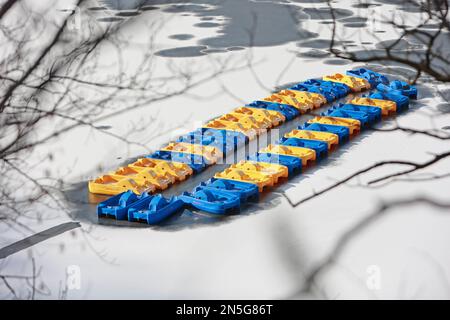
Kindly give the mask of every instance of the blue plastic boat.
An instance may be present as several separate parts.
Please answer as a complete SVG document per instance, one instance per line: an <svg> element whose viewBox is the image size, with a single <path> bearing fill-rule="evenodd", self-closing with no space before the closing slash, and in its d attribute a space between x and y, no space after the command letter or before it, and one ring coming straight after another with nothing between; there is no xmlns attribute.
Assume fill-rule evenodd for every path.
<svg viewBox="0 0 450 320"><path fill-rule="evenodd" d="M322 114L323 116L327 116L344 118L348 118L352 119L359 120L361 124L361 129L362 127L366 127L370 124L369 120L369 116L366 113L362 112L344 110L340 109L330 109Z"/></svg>
<svg viewBox="0 0 450 320"><path fill-rule="evenodd" d="M294 90L301 91L316 93L323 95L326 98L327 102L331 102L337 99L337 97L333 89L329 87L324 87L308 84L302 83L300 83L290 88L290 90Z"/></svg>
<svg viewBox="0 0 450 320"><path fill-rule="evenodd" d="M306 148L312 149L315 151L317 160L320 160L324 158L328 155L328 145L327 143L323 141L315 140L304 139L292 137L288 138L284 137L279 140L279 144L287 146L301 147Z"/></svg>
<svg viewBox="0 0 450 320"><path fill-rule="evenodd" d="M112 217L118 220L122 220L126 219L129 207L134 204L150 196L146 192L139 196L131 191L127 191L111 197L105 201L101 202L97 205L97 213L99 217Z"/></svg>
<svg viewBox="0 0 450 320"><path fill-rule="evenodd" d="M373 99L381 99L388 100L392 101L396 103L396 112L399 113L403 111L408 109L409 105L409 98L393 91L389 91L385 92L377 91L379 92L372 93L369 97Z"/></svg>
<svg viewBox="0 0 450 320"><path fill-rule="evenodd" d="M273 102L263 101L255 101L251 103L246 105L246 106L256 108L260 108L270 110L277 111L283 114L285 117L287 121L291 120L300 115L300 113L296 108L286 104L282 104Z"/></svg>
<svg viewBox="0 0 450 320"><path fill-rule="evenodd" d="M248 156L248 160L260 162L271 163L283 165L288 168L288 173L289 177L293 176L293 175L301 173L302 169L302 163L301 159L296 157L278 154L272 153L258 153Z"/></svg>
<svg viewBox="0 0 450 320"><path fill-rule="evenodd" d="M378 91L385 92L389 92L402 95L407 97L411 99L417 99L417 89L415 86L411 85L406 82L398 80L394 80L388 85L381 84L376 87Z"/></svg>
<svg viewBox="0 0 450 320"><path fill-rule="evenodd" d="M230 193L234 195L239 196L242 203L252 200L259 200L259 194L257 185L251 183L247 183L239 181L217 178L212 178L206 182L202 182L199 186L209 190L216 190Z"/></svg>
<svg viewBox="0 0 450 320"><path fill-rule="evenodd" d="M176 197L173 197L168 200L159 194L157 195L149 196L145 198L141 201L137 202L131 206L128 210L128 221L135 221L146 222L149 224L156 224L166 219L178 211L182 209L184 204L181 200Z"/></svg>
<svg viewBox="0 0 450 320"><path fill-rule="evenodd" d="M231 139L226 140L222 137L209 136L199 135L193 132L191 132L179 137L176 142L183 142L193 144L199 144L207 146L213 146L219 148L225 156L228 152L231 152L237 148L234 139L230 138Z"/></svg>
<svg viewBox="0 0 450 320"><path fill-rule="evenodd" d="M380 108L375 107L371 106L360 105L350 104L340 104L336 106L333 108L349 111L353 111L362 112L367 114L369 118L369 122L372 124L382 120L382 113Z"/></svg>
<svg viewBox="0 0 450 320"><path fill-rule="evenodd" d="M206 128L199 128L192 132L196 134L202 135L206 137L214 137L218 138L220 137L224 139L224 140L233 139L237 141L237 146L243 145L249 141L249 138L244 134L240 132L222 129Z"/></svg>
<svg viewBox="0 0 450 320"><path fill-rule="evenodd" d="M298 127L298 129L315 131L328 132L333 133L338 135L339 139L339 144L342 144L348 141L350 136L350 131L348 127L336 125L327 124L313 123L306 123Z"/></svg>
<svg viewBox="0 0 450 320"><path fill-rule="evenodd" d="M237 150L237 148L247 143L249 138L242 133L235 131L219 129L207 128L200 128L180 137L177 141L182 142L195 143L217 147L225 154L232 151Z"/></svg>
<svg viewBox="0 0 450 320"><path fill-rule="evenodd" d="M231 193L218 190L213 190L198 186L190 193L185 191L179 198L186 204L203 211L215 214L224 214L232 212L240 209L240 197L237 195Z"/></svg>
<svg viewBox="0 0 450 320"><path fill-rule="evenodd" d="M361 78L365 79L371 84L371 88L375 88L379 83L387 85L389 84L389 79L385 76L381 74L365 68L358 68L360 69L348 70L346 73L347 75Z"/></svg>
<svg viewBox="0 0 450 320"><path fill-rule="evenodd" d="M302 83L308 85L313 85L317 86L322 87L333 92L337 99L339 99L346 96L347 94L351 92L351 88L346 85L342 83L327 81L319 79L311 79L307 80Z"/></svg>
<svg viewBox="0 0 450 320"><path fill-rule="evenodd" d="M150 158L179 162L184 163L188 165L192 168L195 173L198 173L204 170L209 164L203 156L195 154L191 154L180 152L176 152L160 150L154 153L145 157Z"/></svg>
<svg viewBox="0 0 450 320"><path fill-rule="evenodd" d="M211 144L214 140L214 137L209 137L201 135L195 134L194 132L190 132L186 134L181 136L177 139L177 142L184 142L194 144L198 144L207 145Z"/></svg>

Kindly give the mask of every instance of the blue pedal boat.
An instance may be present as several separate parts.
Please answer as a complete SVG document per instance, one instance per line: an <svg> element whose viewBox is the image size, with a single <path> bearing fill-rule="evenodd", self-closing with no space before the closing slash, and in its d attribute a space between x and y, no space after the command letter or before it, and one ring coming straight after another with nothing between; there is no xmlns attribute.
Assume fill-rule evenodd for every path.
<svg viewBox="0 0 450 320"><path fill-rule="evenodd" d="M324 132L328 132L333 133L338 135L339 139L339 144L342 144L349 141L350 133L350 132L349 128L344 126L327 124L313 123L306 123L298 127L298 129Z"/></svg>
<svg viewBox="0 0 450 320"><path fill-rule="evenodd" d="M197 173L202 172L209 164L203 156L199 155L180 152L176 152L160 150L154 153L145 157L149 158L158 159L169 161L179 162L184 163L190 166L196 174Z"/></svg>
<svg viewBox="0 0 450 320"><path fill-rule="evenodd" d="M333 92L337 99L343 98L344 97L349 93L351 92L351 88L346 85L342 83L333 82L331 81L327 81L320 79L310 79L303 82L303 84L309 85L313 85L317 86L322 87Z"/></svg>
<svg viewBox="0 0 450 320"><path fill-rule="evenodd" d="M361 124L361 128L369 126L370 122L369 121L369 117L365 112L350 111L339 109L331 109L321 114L324 116L338 117L343 118L347 118L354 119L360 121Z"/></svg>
<svg viewBox="0 0 450 320"><path fill-rule="evenodd" d="M236 146L240 146L248 142L250 140L249 139L246 135L241 132L223 129L207 128L200 128L193 131L194 134L198 134L207 137L211 137L222 138L225 140L232 139L236 141Z"/></svg>
<svg viewBox="0 0 450 320"><path fill-rule="evenodd" d="M193 144L198 144L206 146L211 146L216 147L220 149L224 156L228 153L234 151L237 147L232 139L225 140L221 137L199 135L194 132L191 132L179 137L176 142L183 142Z"/></svg>
<svg viewBox="0 0 450 320"><path fill-rule="evenodd" d="M368 69L364 68L357 68L359 69L350 70L346 71L346 74L350 76L357 77L365 79L371 84L371 88L375 88L379 83L387 85L389 84L389 80L386 76Z"/></svg>
<svg viewBox="0 0 450 320"><path fill-rule="evenodd" d="M379 92L372 93L369 97L373 99L377 99L388 100L392 101L396 103L396 112L399 113L409 108L409 98L393 91L381 92L383 91L377 91Z"/></svg>
<svg viewBox="0 0 450 320"><path fill-rule="evenodd" d="M134 204L150 196L146 192L141 195L137 195L130 190L111 197L105 201L101 202L97 205L97 213L98 217L111 217L117 220L123 220L127 218L128 209Z"/></svg>
<svg viewBox="0 0 450 320"><path fill-rule="evenodd" d="M317 160L320 160L328 156L328 145L326 142L318 140L303 139L294 137L286 138L288 137L283 137L277 142L281 145L288 146L300 147L312 149L315 151Z"/></svg>
<svg viewBox="0 0 450 320"><path fill-rule="evenodd" d="M247 183L240 181L236 181L227 179L217 178L211 178L210 180L200 183L199 187L210 190L217 190L227 192L240 197L241 204L252 200L258 201L259 197L259 193L257 185L251 183Z"/></svg>
<svg viewBox="0 0 450 320"><path fill-rule="evenodd" d="M232 194L228 192L217 190L213 190L198 186L191 193L185 192L179 197L184 203L189 205L200 210L210 213L217 214L224 214L232 212L240 209L240 196Z"/></svg>
<svg viewBox="0 0 450 320"><path fill-rule="evenodd" d="M260 108L270 110L277 111L283 114L285 117L287 121L291 120L300 115L300 113L298 109L289 105L272 102L264 101L254 101L251 103L246 105L246 106L256 108Z"/></svg>
<svg viewBox="0 0 450 320"><path fill-rule="evenodd" d="M324 87L308 84L302 83L300 83L290 88L290 90L302 91L307 92L317 93L322 95L326 98L327 102L331 102L337 99L337 97L333 89L329 87Z"/></svg>
<svg viewBox="0 0 450 320"><path fill-rule="evenodd" d="M271 153L257 153L247 157L248 160L259 162L278 164L286 166L288 169L288 176L290 177L297 174L301 173L302 169L302 162L300 158L295 157L286 155Z"/></svg>
<svg viewBox="0 0 450 320"><path fill-rule="evenodd" d="M347 104L340 104L334 107L337 109L340 109L348 111L353 111L362 112L367 114L369 118L369 122L372 124L381 121L382 117L382 113L381 108L370 106L363 105Z"/></svg>
<svg viewBox="0 0 450 320"><path fill-rule="evenodd" d="M237 150L241 146L246 144L250 139L244 134L240 132L228 130L221 129L207 128L199 128L179 138L179 142L200 141L204 141L203 144L213 146L218 148L222 151L224 155L229 152ZM192 143L199 143L197 142L189 142Z"/></svg>
<svg viewBox="0 0 450 320"><path fill-rule="evenodd" d="M417 90L416 86L411 85L404 81L399 80L395 80L391 82L390 81L389 85L384 85L384 84L377 86L378 91L387 92L391 91L391 92L400 94L407 97L411 99L417 99Z"/></svg>
<svg viewBox="0 0 450 320"><path fill-rule="evenodd" d="M169 199L164 198L161 194L146 197L141 201L137 202L131 206L128 210L128 220L131 221L145 222L149 224L156 224L166 219L175 213L183 208L184 202L176 197L172 197Z"/></svg>

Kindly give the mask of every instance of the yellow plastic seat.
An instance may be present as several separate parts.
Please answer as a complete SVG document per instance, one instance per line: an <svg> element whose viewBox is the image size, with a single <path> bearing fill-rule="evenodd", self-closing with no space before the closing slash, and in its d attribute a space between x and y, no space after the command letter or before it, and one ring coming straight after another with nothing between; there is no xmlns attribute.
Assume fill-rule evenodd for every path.
<svg viewBox="0 0 450 320"><path fill-rule="evenodd" d="M128 178L133 180L140 184L144 184L149 183L155 186L158 190L163 190L167 189L170 184L173 184L176 180L176 178L168 173L162 174L151 168L146 169L141 171L134 169L130 167L122 167L113 172L109 175L117 179L124 179Z"/></svg>
<svg viewBox="0 0 450 320"><path fill-rule="evenodd" d="M246 171L241 170L234 168L228 168L223 171L215 174L214 178L220 178L238 181L256 184L258 187L259 193L263 191L264 187L269 187L274 185L274 180L268 175L256 172Z"/></svg>
<svg viewBox="0 0 450 320"><path fill-rule="evenodd" d="M323 116L316 116L316 117L310 120L308 120L308 123L317 123L335 125L344 126L348 127L351 135L360 132L360 130L361 124L359 120L354 119L337 117Z"/></svg>
<svg viewBox="0 0 450 320"><path fill-rule="evenodd" d="M218 159L222 158L222 152L215 147L210 146L206 146L199 144L192 144L184 142L173 142L160 149L166 151L171 151L182 152L192 154L202 155L206 159L212 163L216 163Z"/></svg>
<svg viewBox="0 0 450 320"><path fill-rule="evenodd" d="M336 82L345 84L354 92L359 92L366 89L370 89L370 83L366 80L362 78L355 77L344 75L339 73L336 73L336 74L322 77L324 78L322 80Z"/></svg>
<svg viewBox="0 0 450 320"><path fill-rule="evenodd" d="M305 166L309 163L307 162L316 160L316 154L315 150L307 148L300 147L288 146L276 145L270 144L265 148L260 150L259 153L272 153L296 157L302 159L302 165Z"/></svg>
<svg viewBox="0 0 450 320"><path fill-rule="evenodd" d="M259 121L265 119L263 120L270 121L272 126L273 127L277 126L279 125L286 120L285 116L281 113L277 111L273 110L268 110L259 108L245 107L240 107L236 109L235 109L233 113L245 114L246 115L252 116L257 120Z"/></svg>
<svg viewBox="0 0 450 320"><path fill-rule="evenodd" d="M361 105L377 107L381 109L382 113L383 116L387 116L392 113L395 113L397 109L396 103L394 101L378 99L374 99L365 97L359 97L361 98L356 98L352 99L349 103L357 105Z"/></svg>
<svg viewBox="0 0 450 320"><path fill-rule="evenodd" d="M257 133L258 132L254 129L248 129L244 127L241 123L229 121L217 120L218 119L208 122L205 126L204 124L204 128L222 129L227 130L240 132L244 134L251 140L252 140L256 137Z"/></svg>
<svg viewBox="0 0 450 320"><path fill-rule="evenodd" d="M140 171L144 170L148 168L152 168L162 174L167 173L174 176L177 181L183 181L189 176L193 174L192 168L186 164L180 162L176 162L157 159L141 158L128 166L134 169Z"/></svg>
<svg viewBox="0 0 450 320"><path fill-rule="evenodd" d="M332 145L338 145L339 143L339 136L336 134L328 132L315 131L307 130L298 130L296 129L284 135L284 137L289 138L293 137L296 138L312 140L317 140L327 142L328 146L328 149L331 149Z"/></svg>
<svg viewBox="0 0 450 320"><path fill-rule="evenodd" d="M286 89L281 91L277 94L287 95L291 97L291 98L301 102L309 104L312 103L314 108L318 108L324 104L328 103L326 99L323 95L316 93Z"/></svg>
<svg viewBox="0 0 450 320"><path fill-rule="evenodd" d="M95 179L96 180L89 181L88 186L89 192L97 194L114 195L130 190L137 194L141 194L144 192L148 192L150 193L155 192L156 188L153 184L144 182L145 183L139 183L132 179L128 178L122 178L114 177L110 175L104 175Z"/></svg>
<svg viewBox="0 0 450 320"><path fill-rule="evenodd" d="M245 128L249 128L254 129L260 134L268 129L272 127L272 125L271 121L266 119L258 120L252 116L240 113L233 112L224 115L217 119L219 120L230 121L239 123L245 127Z"/></svg>
<svg viewBox="0 0 450 320"><path fill-rule="evenodd" d="M288 168L285 166L277 164L268 163L252 161L241 161L237 163L230 166L230 168L235 168L241 170L245 172L249 171L252 172L256 172L269 175L274 179L274 183L277 183L279 178L283 177L286 178L288 177Z"/></svg>
<svg viewBox="0 0 450 320"><path fill-rule="evenodd" d="M299 110L302 114L307 112L313 109L315 105L311 102L306 103L306 102L299 101L294 97L290 95L286 95L275 93L277 94L272 94L272 95L263 99L265 101L279 103L283 104L287 104L294 107Z"/></svg>

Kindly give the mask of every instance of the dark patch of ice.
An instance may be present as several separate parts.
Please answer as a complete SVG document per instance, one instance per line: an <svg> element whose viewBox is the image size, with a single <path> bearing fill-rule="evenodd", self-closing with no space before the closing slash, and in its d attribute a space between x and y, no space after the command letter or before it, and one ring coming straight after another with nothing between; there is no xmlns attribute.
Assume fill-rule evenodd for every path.
<svg viewBox="0 0 450 320"><path fill-rule="evenodd" d="M206 50L208 48L205 46L187 46L185 47L180 47L169 49L161 50L155 53L158 56L175 58L173 57L193 57L202 56L206 54L202 52L202 50Z"/></svg>
<svg viewBox="0 0 450 320"><path fill-rule="evenodd" d="M139 11L120 11L122 12L118 12L114 15L121 17L129 17L136 16L140 14Z"/></svg>
<svg viewBox="0 0 450 320"><path fill-rule="evenodd" d="M351 23L362 23L367 22L368 19L366 17L354 16L352 17L350 17L341 19L342 22Z"/></svg>
<svg viewBox="0 0 450 320"><path fill-rule="evenodd" d="M139 9L142 11L147 11L156 10L160 8L156 6L155 6L144 6Z"/></svg>
<svg viewBox="0 0 450 320"><path fill-rule="evenodd" d="M308 51L299 53L295 56L302 58L322 58L326 57L330 55L328 52L321 50L315 49L313 49Z"/></svg>
<svg viewBox="0 0 450 320"><path fill-rule="evenodd" d="M325 3L328 1L326 0L291 0L291 2L302 3Z"/></svg>
<svg viewBox="0 0 450 320"><path fill-rule="evenodd" d="M196 27L207 28L212 28L221 26L221 24L213 22L203 22L199 23L193 25Z"/></svg>
<svg viewBox="0 0 450 320"><path fill-rule="evenodd" d="M350 61L343 59L327 59L323 61L325 63L323 64L334 65L345 65L350 63Z"/></svg>
<svg viewBox="0 0 450 320"><path fill-rule="evenodd" d="M99 6L95 7L89 7L88 10L93 11L102 11L109 10L106 7L102 6Z"/></svg>
<svg viewBox="0 0 450 320"><path fill-rule="evenodd" d="M232 47L228 47L227 50L230 51L236 51L245 50L245 49L244 47L234 46Z"/></svg>
<svg viewBox="0 0 450 320"><path fill-rule="evenodd" d="M202 50L202 53L225 53L228 51L224 49L205 49L207 50Z"/></svg>
<svg viewBox="0 0 450 320"><path fill-rule="evenodd" d="M188 40L194 38L194 35L190 34L173 34L175 35L171 35L167 38L178 40Z"/></svg>
<svg viewBox="0 0 450 320"><path fill-rule="evenodd" d="M117 10L131 10L136 9L142 6L146 3L146 0L125 0L127 1L119 0L102 0L101 2L106 6L112 9Z"/></svg>
<svg viewBox="0 0 450 320"><path fill-rule="evenodd" d="M192 12L201 12L206 11L207 7L203 5L193 4L175 4L163 9L162 11L167 12L173 13Z"/></svg>
<svg viewBox="0 0 450 320"><path fill-rule="evenodd" d="M348 28L363 28L367 26L367 24L365 23L345 23L344 26Z"/></svg>
<svg viewBox="0 0 450 320"><path fill-rule="evenodd" d="M124 20L123 18L117 17L104 17L100 18L97 18L97 21L102 22L116 22Z"/></svg>
<svg viewBox="0 0 450 320"><path fill-rule="evenodd" d="M382 4L371 3L365 2L367 3L362 2L361 3L357 3L352 5L352 7L359 9L366 9L370 7L379 6Z"/></svg>
<svg viewBox="0 0 450 320"><path fill-rule="evenodd" d="M112 128L112 126L110 125L99 125L101 126L96 126L96 129L103 130L107 130Z"/></svg>

